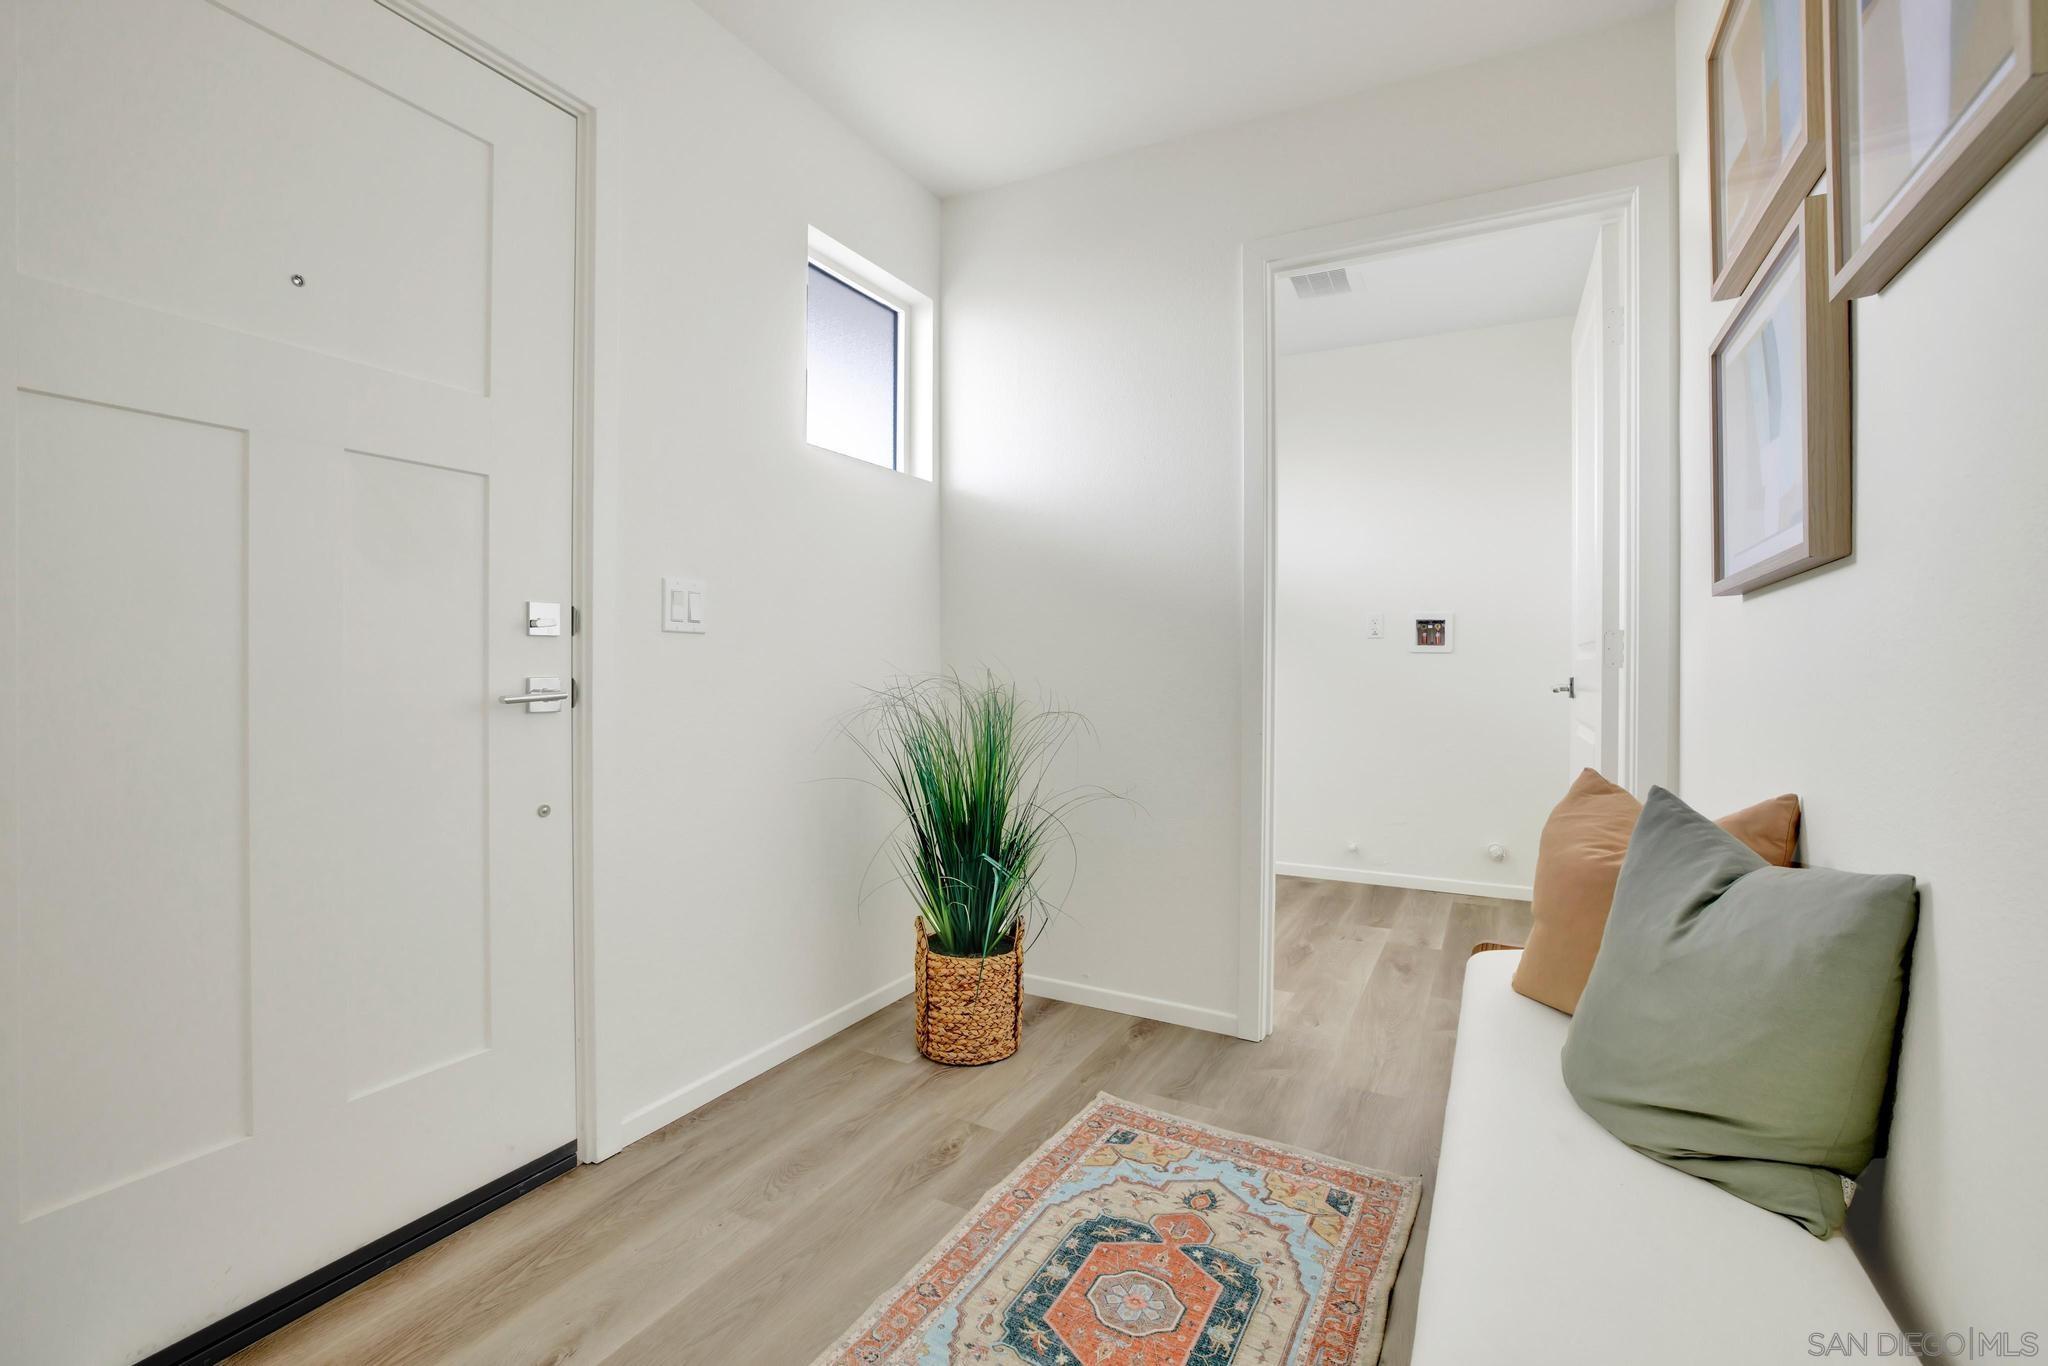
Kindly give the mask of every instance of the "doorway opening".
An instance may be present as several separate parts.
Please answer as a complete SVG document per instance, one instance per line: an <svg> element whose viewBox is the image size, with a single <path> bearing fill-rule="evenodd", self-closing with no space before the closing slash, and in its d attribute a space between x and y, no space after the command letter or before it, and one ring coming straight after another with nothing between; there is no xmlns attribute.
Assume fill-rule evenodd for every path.
<svg viewBox="0 0 2048 1366"><path fill-rule="evenodd" d="M1245 254L1245 890L1239 1035L1258 1040L1273 1029L1276 924L1279 876L1509 903L1527 898L1542 819L1573 773L1592 766L1633 791L1672 781L1675 685L1675 524L1670 165L1662 160L1251 244Z"/></svg>

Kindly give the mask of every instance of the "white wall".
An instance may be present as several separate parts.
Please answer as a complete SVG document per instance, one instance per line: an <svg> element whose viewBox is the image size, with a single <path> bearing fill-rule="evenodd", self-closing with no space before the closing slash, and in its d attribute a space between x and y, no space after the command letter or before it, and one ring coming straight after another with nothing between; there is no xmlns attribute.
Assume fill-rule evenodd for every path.
<svg viewBox="0 0 2048 1366"><path fill-rule="evenodd" d="M1701 64L1720 0L1683 0L1676 25L1681 161L1682 765L1688 797L1708 810L1728 809L1766 791L1795 790L1805 798L1806 857L1815 865L1919 875L1923 893L1890 1158L1879 1190L1866 1189L1851 1215L1860 1248L1898 1291L1910 1329L2044 1330L2042 1290L2048 1274L2048 1174L2039 1159L2048 1110L2042 1043L2048 1036L2048 915L2043 914L2041 835L2048 826L2048 541L2041 531L2048 490L2048 143L2037 138L1880 296L1855 305L1855 557L1745 600L1710 597L1711 522L1707 347L1730 307L1709 303L1706 121Z"/></svg>
<svg viewBox="0 0 2048 1366"><path fill-rule="evenodd" d="M881 1003L909 969L908 905L879 896L856 918L855 886L888 825L866 788L816 779L859 772L843 746L826 743L863 685L939 663L938 497L932 484L804 445L804 263L811 224L931 295L938 285L939 213L936 200L812 104L693 6L678 0L485 0L455 12L544 72L596 73L619 222L615 315L601 334L624 366L610 443L598 453L593 776L597 1120L605 1152L656 1128L809 1040L806 1027ZM662 574L691 574L708 580L710 632L701 636L662 633L658 617Z"/></svg>
<svg viewBox="0 0 2048 1366"><path fill-rule="evenodd" d="M964 668L987 662L1054 691L1093 719L1101 736L1087 775L1131 792L1138 807L1095 806L1078 821L1080 872L1067 920L1039 941L1033 972L1133 1011L1229 1030L1237 1023L1239 904L1239 583L1240 494L1239 249L1249 239L1670 153L1672 48L1664 14L1525 53L947 201L942 341L946 656Z"/></svg>
<svg viewBox="0 0 2048 1366"><path fill-rule="evenodd" d="M1484 894L1526 897L1542 821L1566 785L1568 705L1548 690L1570 671L1570 317L1280 357L1277 367L1277 539L1273 845L1280 871L1408 885L1439 883ZM1454 650L1446 655L1411 652L1412 617L1429 611L1454 614ZM1385 617L1386 635L1368 639L1364 621L1373 612ZM1486 846L1505 844L1507 861L1491 862Z"/></svg>

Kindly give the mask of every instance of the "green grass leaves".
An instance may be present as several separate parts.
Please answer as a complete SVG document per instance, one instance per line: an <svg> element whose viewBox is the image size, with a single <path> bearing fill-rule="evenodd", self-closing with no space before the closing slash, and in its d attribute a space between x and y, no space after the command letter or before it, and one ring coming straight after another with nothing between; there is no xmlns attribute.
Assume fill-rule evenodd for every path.
<svg viewBox="0 0 2048 1366"><path fill-rule="evenodd" d="M1032 707L1020 700L1015 685L989 676L974 684L950 674L880 688L846 728L905 820L891 851L931 935L933 951L952 956L987 957L1030 942L1059 908L1040 892L1038 879L1049 846L1069 838L1064 819L1075 807L1109 794L1095 787L1051 792L1046 784L1051 763L1085 722L1073 712Z"/></svg>

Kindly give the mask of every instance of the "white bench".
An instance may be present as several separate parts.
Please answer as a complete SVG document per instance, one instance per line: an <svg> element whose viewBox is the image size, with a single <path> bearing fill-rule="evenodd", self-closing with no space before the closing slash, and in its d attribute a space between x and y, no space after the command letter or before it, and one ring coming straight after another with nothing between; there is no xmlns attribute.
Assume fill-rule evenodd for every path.
<svg viewBox="0 0 2048 1366"><path fill-rule="evenodd" d="M1771 1366L1811 1361L1812 1334L1896 1332L1895 1324L1844 1237L1818 1241L1800 1227L1628 1149L1578 1108L1562 1082L1559 1059L1569 1019L1509 988L1519 951L1487 951L1468 963L1434 1199L1425 1252L1412 1366Z"/></svg>

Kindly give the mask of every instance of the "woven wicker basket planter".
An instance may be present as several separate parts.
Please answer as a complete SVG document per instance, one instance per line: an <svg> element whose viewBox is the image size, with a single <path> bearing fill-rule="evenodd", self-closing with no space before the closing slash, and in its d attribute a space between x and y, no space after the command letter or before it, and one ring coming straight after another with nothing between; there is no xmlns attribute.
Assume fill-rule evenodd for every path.
<svg viewBox="0 0 2048 1366"><path fill-rule="evenodd" d="M1022 993L1022 952L1018 949L990 957L954 957L932 952L922 920L916 923L915 989L914 1002L916 1042L922 1056L945 1065L978 1065L1002 1060L1017 1052L1021 1035Z"/></svg>

